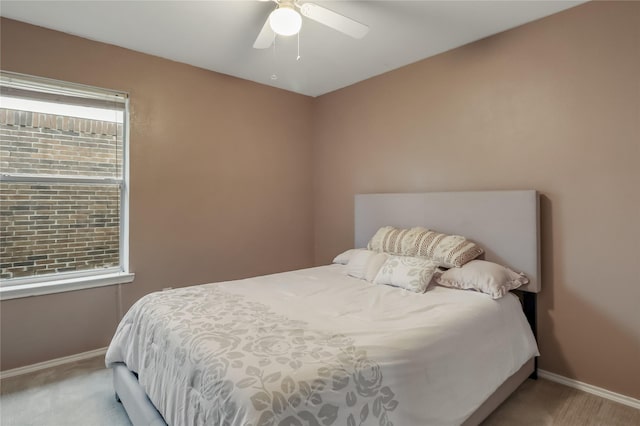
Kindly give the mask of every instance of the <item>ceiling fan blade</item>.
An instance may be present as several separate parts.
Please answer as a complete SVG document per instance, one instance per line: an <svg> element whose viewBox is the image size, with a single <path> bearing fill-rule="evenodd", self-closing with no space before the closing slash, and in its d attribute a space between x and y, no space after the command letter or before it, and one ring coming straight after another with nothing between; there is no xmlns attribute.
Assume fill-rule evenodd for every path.
<svg viewBox="0 0 640 426"><path fill-rule="evenodd" d="M253 45L254 48L259 49L264 49L268 48L272 45L275 38L275 34L271 28L268 16L262 29L258 35Z"/></svg>
<svg viewBox="0 0 640 426"><path fill-rule="evenodd" d="M363 38L369 30L369 27L345 16L325 8L313 3L305 3L300 6L300 13L304 16L345 34L357 39Z"/></svg>

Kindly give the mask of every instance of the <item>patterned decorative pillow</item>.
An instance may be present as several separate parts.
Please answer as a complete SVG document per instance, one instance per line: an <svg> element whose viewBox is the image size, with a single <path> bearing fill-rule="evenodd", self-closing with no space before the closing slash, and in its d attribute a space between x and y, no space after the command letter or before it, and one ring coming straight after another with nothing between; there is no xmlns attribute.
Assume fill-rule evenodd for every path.
<svg viewBox="0 0 640 426"><path fill-rule="evenodd" d="M418 293L424 293L426 290L432 278L437 271L438 263L429 259L405 256L389 256L374 279L374 284L390 285Z"/></svg>
<svg viewBox="0 0 640 426"><path fill-rule="evenodd" d="M390 226L386 226L380 228L368 243L367 248L370 250L392 254L401 254L401 242L404 235L408 230L406 229L397 228Z"/></svg>
<svg viewBox="0 0 640 426"><path fill-rule="evenodd" d="M524 274L520 273L519 274L508 268L492 262L480 260L474 260L469 262L460 268L451 268L436 278L436 282L442 286L461 289L467 289L479 291L490 295L494 300L502 297L510 291L528 283L529 281Z"/></svg>
<svg viewBox="0 0 640 426"><path fill-rule="evenodd" d="M471 260L476 258L483 253L483 248L461 236L444 234L421 227L415 227L408 229L397 228L390 226L386 226L379 229L367 244L369 250L405 256L423 257L438 261L440 266L448 268L460 267Z"/></svg>
<svg viewBox="0 0 640 426"><path fill-rule="evenodd" d="M413 256L424 257L438 261L440 266L448 268L459 267L481 255L484 251L481 247L462 236L443 234L435 231L423 229L416 234L411 244Z"/></svg>
<svg viewBox="0 0 640 426"><path fill-rule="evenodd" d="M414 227L407 230L407 231L403 236L401 243L401 254L404 256L418 256L419 245L423 238L426 233L431 232L427 228L421 227ZM420 257L426 257L425 255Z"/></svg>
<svg viewBox="0 0 640 426"><path fill-rule="evenodd" d="M379 228L369 241L366 248L373 251L382 252L382 241L387 232L388 232L396 228L389 226L385 226L380 228Z"/></svg>

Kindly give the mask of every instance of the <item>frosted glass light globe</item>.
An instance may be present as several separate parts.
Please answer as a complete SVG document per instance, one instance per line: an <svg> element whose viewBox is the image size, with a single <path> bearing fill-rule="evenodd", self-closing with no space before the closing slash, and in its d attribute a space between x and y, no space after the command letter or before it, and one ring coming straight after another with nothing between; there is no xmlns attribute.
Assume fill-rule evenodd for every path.
<svg viewBox="0 0 640 426"><path fill-rule="evenodd" d="M282 6L270 13L269 19L272 30L277 34L284 36L296 35L300 30L302 22L300 14L292 8L286 6Z"/></svg>

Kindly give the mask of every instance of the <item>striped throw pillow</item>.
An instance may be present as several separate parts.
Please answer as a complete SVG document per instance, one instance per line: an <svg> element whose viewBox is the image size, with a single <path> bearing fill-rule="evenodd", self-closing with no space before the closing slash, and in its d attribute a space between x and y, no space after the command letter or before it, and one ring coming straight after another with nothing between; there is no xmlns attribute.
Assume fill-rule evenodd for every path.
<svg viewBox="0 0 640 426"><path fill-rule="evenodd" d="M390 226L386 226L379 229L369 242L367 246L368 249L374 251L392 254L402 254L401 243L404 236L408 231L408 229L397 228Z"/></svg>
<svg viewBox="0 0 640 426"><path fill-rule="evenodd" d="M461 236L444 234L421 227L415 227L408 229L397 228L390 226L386 226L379 229L369 242L368 249L375 251L404 256L414 256L426 258L436 261L440 266L448 268L459 267L481 255L484 251L481 247Z"/></svg>
<svg viewBox="0 0 640 426"><path fill-rule="evenodd" d="M431 259L438 262L440 266L450 268L459 267L481 255L484 251L480 246L462 236L444 234L431 230L419 234L413 243L416 250L415 256L424 257Z"/></svg>

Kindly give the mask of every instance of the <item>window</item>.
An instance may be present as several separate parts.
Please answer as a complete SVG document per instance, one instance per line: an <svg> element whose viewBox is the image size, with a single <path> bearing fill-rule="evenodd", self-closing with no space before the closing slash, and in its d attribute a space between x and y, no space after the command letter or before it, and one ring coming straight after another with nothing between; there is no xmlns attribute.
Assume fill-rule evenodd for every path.
<svg viewBox="0 0 640 426"><path fill-rule="evenodd" d="M128 148L128 96L122 93L57 81L3 72L0 77L0 294L3 299L127 282L134 278L128 269Z"/></svg>

